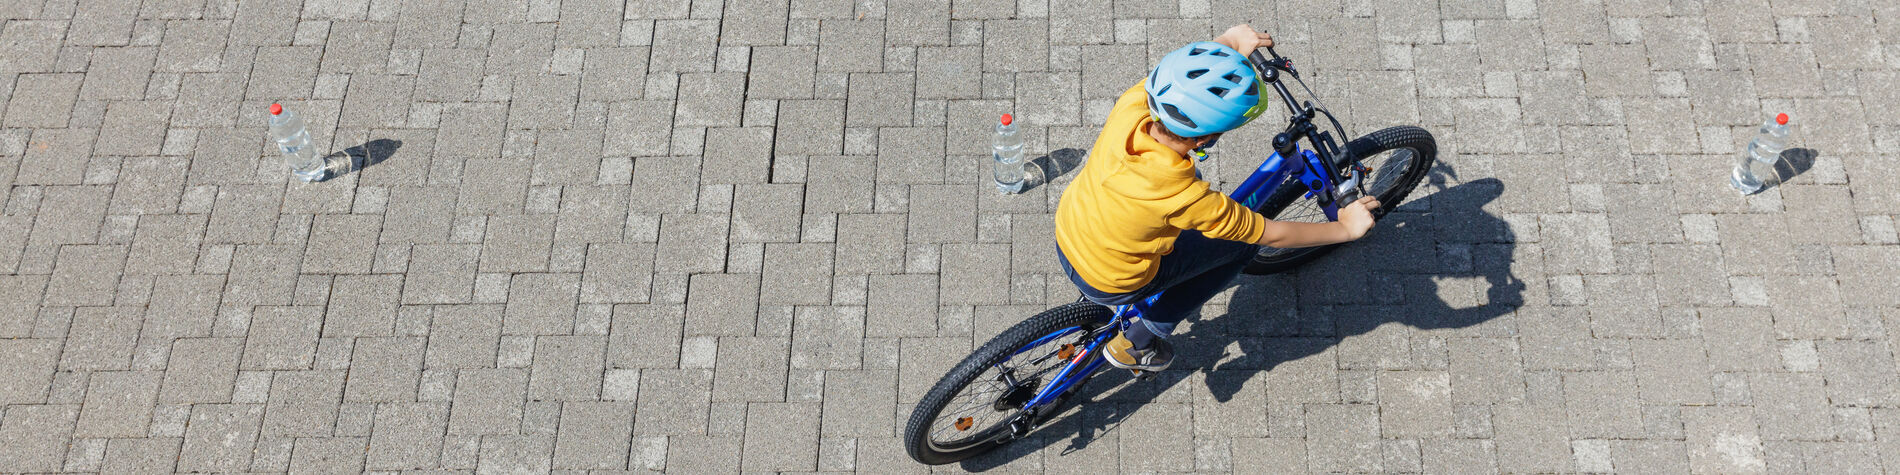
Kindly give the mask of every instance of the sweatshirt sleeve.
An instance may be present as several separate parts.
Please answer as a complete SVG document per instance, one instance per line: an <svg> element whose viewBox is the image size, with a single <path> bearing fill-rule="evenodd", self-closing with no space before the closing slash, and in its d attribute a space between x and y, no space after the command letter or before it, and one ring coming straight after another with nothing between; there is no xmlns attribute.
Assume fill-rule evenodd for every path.
<svg viewBox="0 0 1900 475"><path fill-rule="evenodd" d="M1258 241L1264 231L1265 218L1223 194L1212 190L1203 182L1183 192L1199 194L1178 212L1168 218L1169 224L1181 229L1194 229L1211 238L1252 243Z"/></svg>

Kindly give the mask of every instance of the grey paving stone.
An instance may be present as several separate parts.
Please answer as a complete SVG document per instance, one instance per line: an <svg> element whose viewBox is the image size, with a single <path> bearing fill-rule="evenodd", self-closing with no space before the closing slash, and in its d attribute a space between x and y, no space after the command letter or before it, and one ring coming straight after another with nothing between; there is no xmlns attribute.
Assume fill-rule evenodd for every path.
<svg viewBox="0 0 1900 475"><path fill-rule="evenodd" d="M753 47L748 73L747 98L762 99L810 99L813 93L815 68L819 61L818 49L810 46Z"/></svg>
<svg viewBox="0 0 1900 475"><path fill-rule="evenodd" d="M488 220L487 233L483 246L481 272L533 272L546 271L553 239L554 216L536 215L497 216Z"/></svg>
<svg viewBox="0 0 1900 475"><path fill-rule="evenodd" d="M1630 373L1619 371L1568 372L1564 376L1564 396L1570 419L1570 433L1573 438L1627 438L1639 436L1642 431L1638 408L1636 379Z"/></svg>
<svg viewBox="0 0 1900 475"><path fill-rule="evenodd" d="M888 409L895 405L896 372L888 370L868 370L864 371L828 371L825 376L825 394L821 428L824 435L830 436L886 437L895 435L894 412Z"/></svg>
<svg viewBox="0 0 1900 475"><path fill-rule="evenodd" d="M184 471L231 471L249 469L253 448L257 440L265 408L259 404L199 404L192 407L190 422L185 433L177 470Z"/></svg>
<svg viewBox="0 0 1900 475"><path fill-rule="evenodd" d="M783 43L788 13L788 3L784 0L734 0L727 3L719 30L727 34L720 36L720 45L773 45Z"/></svg>
<svg viewBox="0 0 1900 475"><path fill-rule="evenodd" d="M536 340L533 368L527 394L530 400L557 400L561 401L594 400L599 398L604 360L605 338L597 336L539 336Z"/></svg>
<svg viewBox="0 0 1900 475"><path fill-rule="evenodd" d="M765 304L816 305L830 303L831 289L829 275L826 270L832 268L832 245L820 243L782 244L773 243L765 245L765 270L761 278L759 302Z"/></svg>
<svg viewBox="0 0 1900 475"><path fill-rule="evenodd" d="M1886 406L1894 398L1895 368L1889 345L1878 341L1822 341L1817 343L1828 389L1828 401L1833 405L1876 406Z"/></svg>
<svg viewBox="0 0 1900 475"><path fill-rule="evenodd" d="M411 264L402 287L402 303L465 303L470 301L480 252L479 246L469 245L442 244L438 245L418 245L411 249Z"/></svg>
<svg viewBox="0 0 1900 475"><path fill-rule="evenodd" d="M834 21L822 22L816 63L817 71L828 72L883 72L883 46L887 43L886 22L859 19L852 21Z"/></svg>
<svg viewBox="0 0 1900 475"><path fill-rule="evenodd" d="M713 374L712 370L690 369L657 369L642 371L640 400L636 410L634 433L639 434L705 435L710 393L713 386Z"/></svg>
<svg viewBox="0 0 1900 475"><path fill-rule="evenodd" d="M480 368L494 366L505 308L500 305L451 305L437 307L434 313L425 356L425 367L433 369L440 368Z"/></svg>
<svg viewBox="0 0 1900 475"><path fill-rule="evenodd" d="M901 275L874 275L870 277L864 332L866 336L875 337L910 336L917 337L937 335L938 277L933 275L919 274Z"/></svg>
<svg viewBox="0 0 1900 475"><path fill-rule="evenodd" d="M554 274L515 274L509 289L508 300L501 333L511 335L547 335L568 333L572 328L580 276L572 273Z"/></svg>
<svg viewBox="0 0 1900 475"><path fill-rule="evenodd" d="M121 177L114 190L112 203L108 210L114 214L159 214L176 212L181 197L188 162L156 157L135 157L126 159Z"/></svg>
<svg viewBox="0 0 1900 475"><path fill-rule="evenodd" d="M839 370L860 368L865 321L864 309L860 307L799 307L794 325L791 353L791 367L797 369L826 369Z"/></svg>
<svg viewBox="0 0 1900 475"><path fill-rule="evenodd" d="M42 304L48 306L111 305L117 288L118 278L124 264L127 247L115 245L62 246Z"/></svg>
<svg viewBox="0 0 1900 475"><path fill-rule="evenodd" d="M555 241L565 243L594 242L612 242L620 239L626 227L627 201L627 190L620 186L583 186L571 185L564 187L560 212L554 237ZM589 158L589 163L598 164L598 160Z"/></svg>
<svg viewBox="0 0 1900 475"><path fill-rule="evenodd" d="M249 369L290 370L308 368L314 357L322 317L321 308L278 306L274 307L259 307L252 315L241 368Z"/></svg>
<svg viewBox="0 0 1900 475"><path fill-rule="evenodd" d="M746 82L745 74L736 72L722 73L684 73L679 75L678 88L678 100L675 106L674 122L676 126L732 127L740 125L740 115Z"/></svg>
<svg viewBox="0 0 1900 475"><path fill-rule="evenodd" d="M0 316L0 334L10 338L27 337L31 336L47 280L46 276L29 276L9 275L0 277Z"/></svg>
<svg viewBox="0 0 1900 475"><path fill-rule="evenodd" d="M779 102L778 127L774 150L792 154L803 154L822 155L839 153L843 148L845 116L845 102L833 100L789 100Z"/></svg>
<svg viewBox="0 0 1900 475"><path fill-rule="evenodd" d="M744 198L735 200L732 218L732 240L739 242L796 242L799 235L803 193L803 187L793 184L773 185L743 185L735 187L735 195Z"/></svg>
<svg viewBox="0 0 1900 475"><path fill-rule="evenodd" d="M67 129L39 129L34 131L31 140L35 145L27 148L19 162L12 182L22 185L74 185L82 183L88 159L97 131L93 129ZM8 108L16 113L18 109Z"/></svg>
<svg viewBox="0 0 1900 475"><path fill-rule="evenodd" d="M62 37L66 32L68 23L56 21L33 21L22 19L11 21L5 29L0 31L0 37L4 38L5 52L8 59L0 69L12 72L49 72L54 66ZM24 19L25 15L8 17Z"/></svg>
<svg viewBox="0 0 1900 475"><path fill-rule="evenodd" d="M630 194L630 210L635 214L652 216L661 213L691 213L697 202L698 189L696 185L701 161L696 157L644 157L635 159L631 182L635 188L647 192Z"/></svg>
<svg viewBox="0 0 1900 475"><path fill-rule="evenodd" d="M480 459L478 470L498 472L547 472L549 468L553 444L552 437L547 435L511 435L509 436L485 437L482 443Z"/></svg>
<svg viewBox="0 0 1900 475"><path fill-rule="evenodd" d="M76 437L91 438L114 437L143 437L147 435L147 427L151 419L151 410L160 386L161 373L148 371L113 371L93 373L88 384L86 402L82 407L72 433Z"/></svg>
<svg viewBox="0 0 1900 475"><path fill-rule="evenodd" d="M613 368L670 368L679 366L682 345L680 329L683 321L683 307L676 305L616 305L613 310L606 355L607 366Z"/></svg>
<svg viewBox="0 0 1900 475"><path fill-rule="evenodd" d="M350 366L348 384L342 393L344 400L355 402L401 402L415 399L420 374L424 366L425 340L421 338L397 337L379 338L358 338L355 343Z"/></svg>
<svg viewBox="0 0 1900 475"><path fill-rule="evenodd" d="M634 416L634 404L629 402L571 402L563 404L561 419L561 435L557 436L554 448L553 467L569 469L621 469L629 461L630 433L625 429L631 426Z"/></svg>
<svg viewBox="0 0 1900 475"><path fill-rule="evenodd" d="M365 467L372 469L419 468L434 467L441 445L441 435L448 416L448 406L440 403L392 403L378 406L375 422L376 429L370 438Z"/></svg>
<svg viewBox="0 0 1900 475"><path fill-rule="evenodd" d="M659 272L718 272L723 270L727 250L724 237L729 226L729 219L724 215L706 214L684 215L668 215L661 217L661 234L655 256L667 256L656 260L654 271Z"/></svg>
<svg viewBox="0 0 1900 475"><path fill-rule="evenodd" d="M1690 470L1709 471L1762 472L1765 467L1762 448L1762 441L1756 429L1756 422L1747 408L1739 407L1686 407L1684 413Z"/></svg>
<svg viewBox="0 0 1900 475"><path fill-rule="evenodd" d="M274 373L270 385L270 394L260 432L265 436L319 437L330 435L337 416L340 394L344 388L345 373L338 371L317 370L313 371L287 371Z"/></svg>
<svg viewBox="0 0 1900 475"><path fill-rule="evenodd" d="M818 432L816 426L808 422L818 417L819 405L810 403L755 403L748 406L747 417L748 432L742 458L744 468L752 470L808 470L816 467L816 451Z"/></svg>
<svg viewBox="0 0 1900 475"><path fill-rule="evenodd" d="M589 244L586 269L582 276L580 298L581 302L596 303L632 303L649 301L651 293L653 245L637 243Z"/></svg>
<svg viewBox="0 0 1900 475"><path fill-rule="evenodd" d="M29 243L35 245L66 244L92 244L98 242L98 237L108 204L110 192L109 188L97 186L57 186L46 188L40 204L40 213L62 216L68 219L52 220L37 220L29 238Z"/></svg>
<svg viewBox="0 0 1900 475"><path fill-rule="evenodd" d="M336 437L334 438L300 438L295 441L291 454L290 463L293 470L321 472L357 472L363 470L364 458L368 443L367 439L359 437Z"/></svg>
<svg viewBox="0 0 1900 475"><path fill-rule="evenodd" d="M458 372L455 394L447 427L447 433L459 435L476 434L508 434L517 432L521 420L523 403L529 375L521 369L499 369L474 369Z"/></svg>
<svg viewBox="0 0 1900 475"><path fill-rule="evenodd" d="M61 353L60 368L64 370L125 370L129 368L134 343L139 333L141 310L136 307L84 307L75 310L72 320L72 327L66 335L66 344Z"/></svg>
<svg viewBox="0 0 1900 475"><path fill-rule="evenodd" d="M728 337L719 339L717 372L714 379L712 396L715 401L728 402L732 401L761 402L784 401L789 356L788 349L788 339L768 337Z"/></svg>
<svg viewBox="0 0 1900 475"><path fill-rule="evenodd" d="M55 471L60 469L80 408L75 405L51 405L35 404L9 406L4 412L4 419L0 421L0 450L0 463L17 470L32 470Z"/></svg>
<svg viewBox="0 0 1900 475"><path fill-rule="evenodd" d="M906 34L887 37L887 43L902 45L945 45L949 43L950 29L950 5L946 3L910 0L896 0L885 6L887 30L910 32Z"/></svg>
<svg viewBox="0 0 1900 475"><path fill-rule="evenodd" d="M232 243L265 243L269 241L277 220L278 206L283 195L281 187L268 185L219 186L217 198L206 229L206 242L219 244Z"/></svg>
<svg viewBox="0 0 1900 475"><path fill-rule="evenodd" d="M944 261L943 277L940 281L940 298L943 303L954 304L1000 304L1008 302L1008 262L997 257L1007 252L1007 246L1002 244L949 244L944 246Z"/></svg>
<svg viewBox="0 0 1900 475"><path fill-rule="evenodd" d="M118 473L169 473L174 469L179 455L181 440L175 437L160 438L113 439L107 442L104 460L100 470Z"/></svg>
<svg viewBox="0 0 1900 475"><path fill-rule="evenodd" d="M536 76L516 76L514 83L515 89L510 101L508 124L509 128L564 128L571 124L579 88L579 78L571 76Z"/></svg>
<svg viewBox="0 0 1900 475"><path fill-rule="evenodd" d="M914 78L911 73L857 73L851 75L847 105L846 126L912 126L912 98Z"/></svg>
<svg viewBox="0 0 1900 475"><path fill-rule="evenodd" d="M556 25L536 23L523 24L510 23L495 25L488 47L488 59L484 71L490 75L525 75L543 73L547 70L552 54Z"/></svg>
<svg viewBox="0 0 1900 475"><path fill-rule="evenodd" d="M216 403L230 402L237 376L243 341L235 338L180 338L173 343L158 399L161 404Z"/></svg>
<svg viewBox="0 0 1900 475"><path fill-rule="evenodd" d="M707 131L707 147L700 175L701 183L765 183L770 173L773 132L771 128L750 127L746 128L712 128Z"/></svg>

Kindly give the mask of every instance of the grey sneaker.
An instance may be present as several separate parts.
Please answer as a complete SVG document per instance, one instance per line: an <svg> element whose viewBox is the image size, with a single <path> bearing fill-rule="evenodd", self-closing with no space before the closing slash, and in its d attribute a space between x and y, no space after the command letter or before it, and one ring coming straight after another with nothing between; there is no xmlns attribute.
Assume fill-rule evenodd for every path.
<svg viewBox="0 0 1900 475"><path fill-rule="evenodd" d="M1164 370L1171 364L1174 355L1171 344L1164 338L1152 338L1149 348L1135 349L1131 341L1119 333L1115 338L1105 344L1105 355L1108 363L1116 368L1154 372Z"/></svg>

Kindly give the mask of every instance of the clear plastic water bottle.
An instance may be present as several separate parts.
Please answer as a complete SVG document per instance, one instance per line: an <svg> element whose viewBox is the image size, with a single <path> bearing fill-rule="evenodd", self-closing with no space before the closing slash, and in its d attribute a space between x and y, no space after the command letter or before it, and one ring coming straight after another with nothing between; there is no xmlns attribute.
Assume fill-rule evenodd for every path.
<svg viewBox="0 0 1900 475"><path fill-rule="evenodd" d="M1012 194L1021 192L1025 186L1023 153L1023 139L1013 121L1013 116L1005 113L996 127L993 139L994 179L997 188L1004 193Z"/></svg>
<svg viewBox="0 0 1900 475"><path fill-rule="evenodd" d="M273 103L270 107L270 135L282 154L294 177L305 182L315 182L327 178L327 163L312 147L312 141L304 120L293 111L287 111L279 104Z"/></svg>
<svg viewBox="0 0 1900 475"><path fill-rule="evenodd" d="M1782 152L1786 147L1790 131L1788 124L1789 116L1783 112L1762 125L1757 135L1748 145L1746 150L1732 172L1731 186L1744 194L1750 194L1760 191L1771 180L1778 179L1776 167Z"/></svg>

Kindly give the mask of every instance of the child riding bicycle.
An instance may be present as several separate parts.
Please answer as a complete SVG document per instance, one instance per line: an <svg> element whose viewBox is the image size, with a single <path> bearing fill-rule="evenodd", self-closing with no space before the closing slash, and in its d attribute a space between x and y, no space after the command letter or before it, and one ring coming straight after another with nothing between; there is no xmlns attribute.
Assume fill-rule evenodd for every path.
<svg viewBox="0 0 1900 475"><path fill-rule="evenodd" d="M1232 281L1262 245L1285 249L1350 242L1363 236L1375 222L1371 212L1381 204L1368 196L1339 209L1335 223L1274 222L1209 187L1187 156L1200 157L1225 132L1245 124L1267 108L1255 71L1244 58L1256 48L1274 46L1271 37L1244 24L1232 27L1213 40L1190 44L1166 55L1144 81L1128 89L1115 103L1084 167L1062 195L1056 215L1058 258L1069 278L1089 301L1108 306L1135 304L1167 289L1145 312L1105 346L1108 364L1125 369L1158 371L1171 365L1174 353L1166 338L1177 324Z"/></svg>

